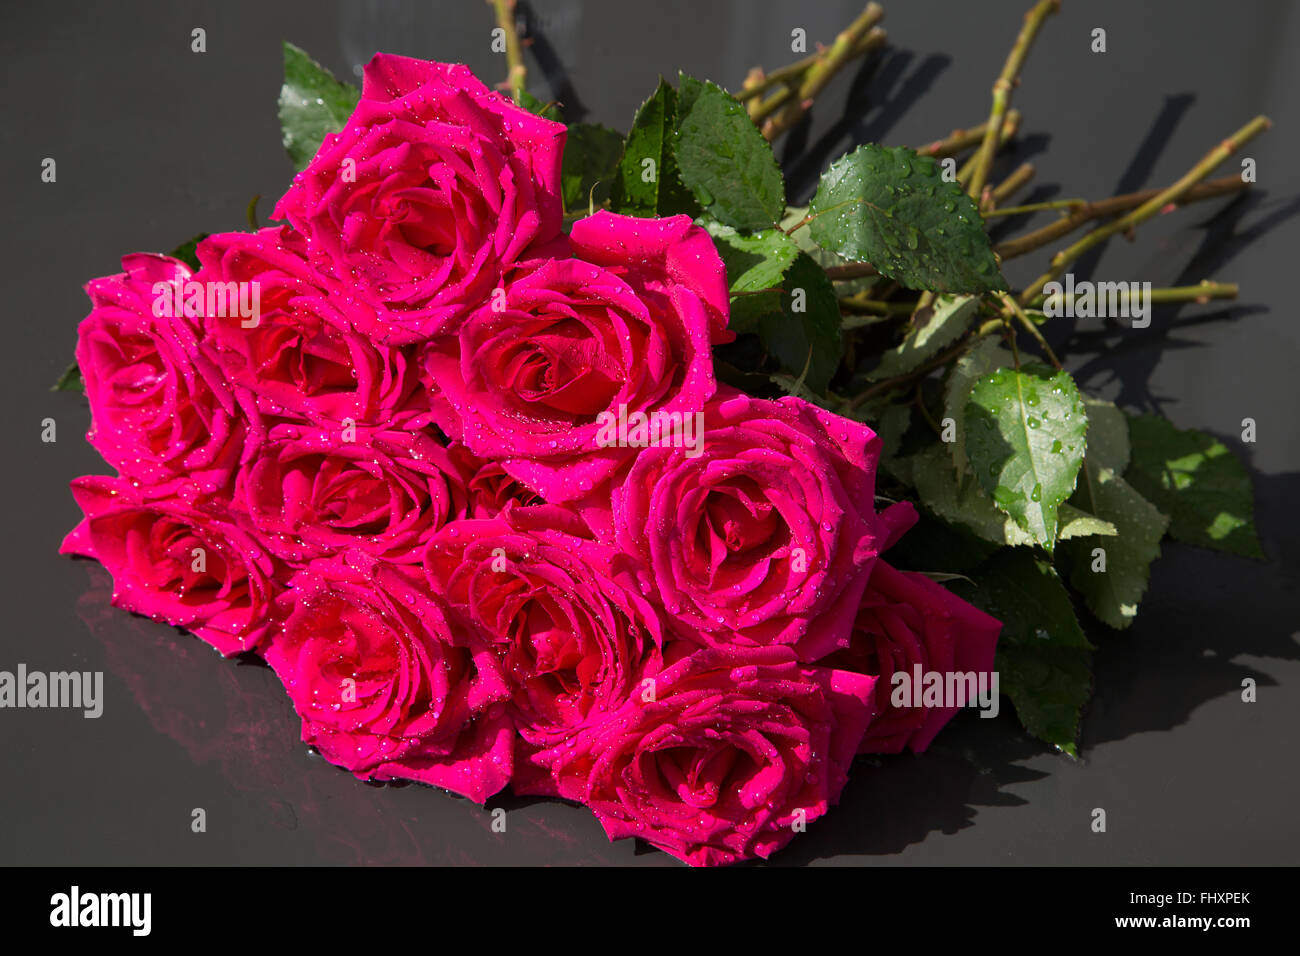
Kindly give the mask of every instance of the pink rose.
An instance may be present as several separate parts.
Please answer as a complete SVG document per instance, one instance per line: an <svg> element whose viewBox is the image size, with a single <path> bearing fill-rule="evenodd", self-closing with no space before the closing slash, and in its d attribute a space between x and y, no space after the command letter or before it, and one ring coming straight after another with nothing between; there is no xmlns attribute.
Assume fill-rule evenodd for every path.
<svg viewBox="0 0 1300 956"><path fill-rule="evenodd" d="M440 530L429 542L423 564L431 587L496 648L513 691L512 709L519 734L532 746L551 746L618 707L659 669L660 621L651 604L637 591L626 561L616 551L591 539L577 517L555 505L508 509L501 517L453 522Z"/></svg>
<svg viewBox="0 0 1300 956"><path fill-rule="evenodd" d="M653 699L635 696L597 725L581 730L574 739L536 754L532 762L549 769L558 795L585 803L593 810L611 840L635 835L693 865L723 864L757 855L765 858L787 843L802 825L823 815L838 799L858 744L871 720L874 679L860 674L799 665L790 647L700 649L679 641L666 650L667 667L655 677Z"/></svg>
<svg viewBox="0 0 1300 956"><path fill-rule="evenodd" d="M433 413L440 426L480 456L499 459L507 470L554 503L580 498L613 474L633 454L609 424L636 415L658 416L688 438L706 401L715 391L711 348L734 337L726 329L728 295L724 268L709 235L684 216L652 220L601 213L575 223L570 238L572 258L534 260L506 277L502 288L450 332L429 343L424 364L434 391Z"/></svg>
<svg viewBox="0 0 1300 956"><path fill-rule="evenodd" d="M492 651L470 634L454 631L438 601L425 590L418 571L356 554L315 562L294 577L283 599L284 628L271 639L264 656L283 682L303 722L302 739L332 762L367 780L409 779L442 787L481 803L506 785L512 769L514 733L502 703L509 695Z"/></svg>
<svg viewBox="0 0 1300 956"><path fill-rule="evenodd" d="M469 496L469 517L480 518L496 517L508 506L529 507L545 503L543 499L530 489L508 474L499 462L480 459L472 455L459 443L453 442L450 447L460 460L467 462L471 473L466 485Z"/></svg>
<svg viewBox="0 0 1300 956"><path fill-rule="evenodd" d="M939 674L947 686L949 674L989 675L993 671L995 650L1001 624L921 573L897 571L883 561L875 562L854 626L850 647L829 656L821 664L875 676L876 716L861 745L860 753L898 753L905 747L921 753L961 707L974 703L964 696L970 685L963 680L952 684L962 695L949 706L913 706L911 702L923 694L924 674ZM909 703L894 707L891 699L896 693ZM908 680L895 682L895 675L906 675ZM917 674L922 675L922 687L916 687Z"/></svg>
<svg viewBox="0 0 1300 956"><path fill-rule="evenodd" d="M708 644L793 645L803 661L815 660L846 644L874 557L897 523L911 520L911 505L896 506L881 516L874 514L874 481L880 441L870 429L792 397L769 402L727 388L705 409L703 454L691 458L680 447L643 448L613 495L612 515L607 519L598 502L589 511L595 527L610 519L619 548L638 558L641 579L679 623L681 636Z"/></svg>
<svg viewBox="0 0 1300 956"><path fill-rule="evenodd" d="M387 431L357 434L357 441L341 441L338 433L283 423L274 426L236 477L235 502L243 509L269 550L296 566L303 562L353 549L401 563L418 562L425 541L444 523L466 515L466 474L445 447L423 432Z"/></svg>
<svg viewBox="0 0 1300 956"><path fill-rule="evenodd" d="M529 247L561 236L560 166L566 127L531 114L484 86L466 67L377 53L366 67L360 102L341 133L327 135L319 151L278 204L274 213L306 237L313 265L385 306L372 332L381 341L400 345L424 339L483 300L505 267L519 259Z"/></svg>
<svg viewBox="0 0 1300 956"><path fill-rule="evenodd" d="M72 481L73 495L86 517L63 541L60 552L99 560L114 578L113 605L190 631L227 656L262 648L272 627L272 602L281 588L276 582L277 565L271 555L214 502L199 498L196 486L182 479L148 489L137 489L130 480L89 475Z"/></svg>
<svg viewBox="0 0 1300 956"><path fill-rule="evenodd" d="M87 440L124 476L158 484L181 475L210 491L223 487L240 456L246 428L237 399L240 395L199 348L199 332L195 317L175 308L177 295L192 275L187 265L166 256L136 254L122 258L124 273L91 281L86 287L93 310L79 325L76 356L93 418Z"/></svg>
<svg viewBox="0 0 1300 956"><path fill-rule="evenodd" d="M227 307L224 314L203 315L204 344L227 380L256 394L259 410L270 416L293 415L326 425L352 420L355 424L418 427L427 408L411 349L372 343L364 334L375 327L375 310L344 285L316 271L305 259L306 242L288 227L262 229L255 234L229 233L210 236L198 244L197 254L203 266L193 279L207 288L218 285L242 295L242 304L256 304L256 314L249 317Z"/></svg>

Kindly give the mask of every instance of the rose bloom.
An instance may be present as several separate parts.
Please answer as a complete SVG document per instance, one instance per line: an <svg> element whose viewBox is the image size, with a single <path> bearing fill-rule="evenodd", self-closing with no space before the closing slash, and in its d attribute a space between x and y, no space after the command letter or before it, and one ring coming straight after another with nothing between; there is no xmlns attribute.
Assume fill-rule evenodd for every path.
<svg viewBox="0 0 1300 956"><path fill-rule="evenodd" d="M286 226L249 233L226 233L209 236L196 247L201 268L193 280L208 285L236 283L248 301L252 283L257 283L257 314L250 318L230 309L202 317L203 344L227 380L257 395L259 410L269 416L292 415L322 424L338 424L348 420L361 425L418 427L427 407L412 349L373 343L362 333L374 328L375 309L342 284L316 271L305 258L306 242Z"/></svg>
<svg viewBox="0 0 1300 956"><path fill-rule="evenodd" d="M278 569L272 556L222 508L199 496L197 486L183 479L141 490L128 480L103 476L77 478L70 487L86 518L64 539L59 552L99 560L113 577L113 605L190 631L227 656L262 648L272 627L272 601L281 588L276 582Z"/></svg>
<svg viewBox="0 0 1300 956"><path fill-rule="evenodd" d="M224 486L240 456L245 433L245 412L239 405L247 397L225 380L219 368L200 351L197 319L175 310L175 290L191 279L191 271L184 263L166 256L138 253L122 258L124 273L91 281L86 287L93 309L79 326L76 356L93 420L87 439L122 475L152 484L183 476L210 491Z"/></svg>
<svg viewBox="0 0 1300 956"><path fill-rule="evenodd" d="M424 543L443 524L467 514L466 471L447 449L428 434L403 431L357 432L355 441L341 441L337 432L317 430L288 422L274 425L236 476L235 503L247 512L251 523L269 550L298 567L308 560L353 549L401 563L419 562Z"/></svg>
<svg viewBox="0 0 1300 956"><path fill-rule="evenodd" d="M876 716L861 744L860 753L898 753L906 747L921 753L967 700L957 700L952 707L894 706L891 699L895 692L894 674L906 674L909 702L918 664L921 674L942 674L946 685L948 673L991 674L1001 623L948 591L922 573L898 571L881 560L875 563L853 627L850 647L832 654L820 663L826 666L848 669L875 677ZM964 692L966 684L956 684Z"/></svg>
<svg viewBox="0 0 1300 956"><path fill-rule="evenodd" d="M509 694L493 652L470 633L453 630L440 603L425 588L418 571L355 553L315 562L295 576L281 601L284 628L272 638L264 656L283 682L303 722L302 739L331 761L365 780L408 779L439 786L481 803L509 781L513 757L513 731L503 705Z"/></svg>
<svg viewBox="0 0 1300 956"><path fill-rule="evenodd" d="M360 101L341 133L327 135L315 157L276 206L274 217L288 220L307 240L312 265L384 306L371 332L381 341L396 345L421 340L481 302L497 281L502 268L518 260L529 247L561 236L560 166L566 127L531 114L485 86L465 67L378 53L366 66Z"/></svg>
<svg viewBox="0 0 1300 956"><path fill-rule="evenodd" d="M606 422L636 414L657 415L690 427L715 389L711 348L735 337L727 330L728 294L724 267L708 234L684 216L652 220L601 213L575 223L569 238L571 258L538 259L517 268L478 309L428 346L424 362L434 399L433 413L440 426L477 455L500 460L504 468L552 502L570 501L589 492L635 455L635 449L615 446Z"/></svg>
<svg viewBox="0 0 1300 956"><path fill-rule="evenodd" d="M474 456L459 442L452 442L448 448L458 460L464 462L470 476L466 482L469 499L469 517L480 518L497 517L508 505L530 507L546 503L541 497L506 472L500 462L481 459Z"/></svg>
<svg viewBox="0 0 1300 956"><path fill-rule="evenodd" d="M667 667L655 677L653 695L637 695L596 725L580 731L575 738L534 755L532 763L550 770L549 786L534 780L523 789L581 801L593 810L611 840L636 835L692 865L724 864L755 856L766 857L790 841L797 827L824 814L839 798L851 762L871 718L874 678L856 673L799 665L788 646L700 648L679 640L665 652Z"/></svg>
<svg viewBox="0 0 1300 956"><path fill-rule="evenodd" d="M898 525L912 521L912 506L900 503L879 516L873 512L875 472L880 441L868 427L828 413L800 399L760 400L728 388L706 407L703 454L691 459L680 448L654 447L641 450L613 494L612 515L602 514L603 502L595 502L587 511L594 528L610 521L618 547L638 559L641 579L679 624L679 636L709 644L793 645L802 661L813 661L846 644L874 557Z"/></svg>
<svg viewBox="0 0 1300 956"><path fill-rule="evenodd" d="M520 736L532 746L549 746L570 736L638 692L643 681L658 671L662 634L658 613L637 589L626 558L594 540L574 514L556 506L510 507L500 517L453 522L440 530L428 543L423 564L431 587L445 598L461 619L481 632L501 656L502 668L513 688L512 709Z"/></svg>

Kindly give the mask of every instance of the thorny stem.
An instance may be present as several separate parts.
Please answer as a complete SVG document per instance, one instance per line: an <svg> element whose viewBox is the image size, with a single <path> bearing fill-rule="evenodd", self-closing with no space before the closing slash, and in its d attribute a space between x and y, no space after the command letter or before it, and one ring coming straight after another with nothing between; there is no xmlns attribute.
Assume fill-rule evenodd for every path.
<svg viewBox="0 0 1300 956"><path fill-rule="evenodd" d="M1217 299L1236 299L1240 287L1235 283L1217 283L1205 279L1199 284L1188 286L1151 289L1148 296L1150 302L1156 303L1189 302L1204 303ZM1042 307L1047 297L1039 294L1029 305L1034 308ZM1126 300L1128 293L1126 289L1121 291L1121 301ZM1073 296L1062 296L1064 302L1072 301Z"/></svg>
<svg viewBox="0 0 1300 956"><path fill-rule="evenodd" d="M859 293L854 295L842 297L839 301L842 309L851 314L882 315L886 316L901 315L910 315L914 310L914 302L885 302L867 298L867 294Z"/></svg>
<svg viewBox="0 0 1300 956"><path fill-rule="evenodd" d="M803 73L797 89L792 85L786 88L794 92L779 104L779 111L772 115L769 111L770 100L766 102L753 114L756 122L760 122L763 135L770 142L799 121L817 96L841 68L862 52L884 43L886 34L875 26L883 17L884 11L876 2L870 2L852 24L839 34L822 56Z"/></svg>
<svg viewBox="0 0 1300 956"><path fill-rule="evenodd" d="M745 103L750 116L760 123L797 94L804 74L827 56L827 48L821 47L818 52L796 63L767 74L758 66L751 70L736 98ZM865 54L884 41L884 31L873 31L861 37L847 58L846 63ZM759 97L758 93L765 92L778 84L782 88L770 97Z"/></svg>
<svg viewBox="0 0 1300 956"><path fill-rule="evenodd" d="M758 68L753 71L740 91L734 94L736 99L743 102L766 92L773 87L801 77L805 71L817 62L823 55L824 51L820 50L796 62L767 73Z"/></svg>
<svg viewBox="0 0 1300 956"><path fill-rule="evenodd" d="M1071 214L1037 230L1003 242L994 247L994 252L1003 261L1029 253L1077 229L1093 220L1116 215L1138 207L1163 193L1167 190L1152 189L1086 203ZM1166 204L1158 211L1167 212L1192 202L1214 198L1248 188L1250 184L1244 181L1236 174L1194 185L1175 201ZM879 273L870 263L851 263L841 266L832 266L825 271L832 280L841 281L872 276ZM994 189L994 197L996 201L998 190Z"/></svg>
<svg viewBox="0 0 1300 956"><path fill-rule="evenodd" d="M1013 110L1007 116L1002 126L995 151L1000 150L1013 138L1018 131L1021 120L1021 113ZM959 169L957 175L957 181L962 184L970 183L981 154L977 153L966 161Z"/></svg>
<svg viewBox="0 0 1300 956"><path fill-rule="evenodd" d="M1212 150L1179 180L1126 215L1093 230L1072 245L1053 256L1048 270L1023 291L1020 297L1022 303L1032 301L1042 290L1045 285L1063 273L1069 264L1114 234L1127 231L1155 215L1170 203L1176 203L1225 159L1247 142L1270 127L1272 122L1263 115L1256 117Z"/></svg>
<svg viewBox="0 0 1300 956"><path fill-rule="evenodd" d="M1058 209L1068 209L1075 210L1088 205L1087 200L1079 199L1065 199L1037 203L988 211L982 215L986 219L1001 216L1019 215L1028 213Z"/></svg>
<svg viewBox="0 0 1300 956"><path fill-rule="evenodd" d="M875 396L886 393L925 375L948 362L966 350L970 344L969 339L952 347L907 373L881 381L846 401L843 406L844 410L850 411Z"/></svg>
<svg viewBox="0 0 1300 956"><path fill-rule="evenodd" d="M918 380L916 383L913 401L914 404L928 425L937 436L942 436L941 428L929 411L925 404L923 390L923 380Z"/></svg>
<svg viewBox="0 0 1300 956"><path fill-rule="evenodd" d="M998 296L1004 304L1005 308L1011 311L1036 340L1054 367L1058 370L1062 370L1062 365L1037 326L1026 314L1013 297L1006 293L1002 293Z"/></svg>
<svg viewBox="0 0 1300 956"><path fill-rule="evenodd" d="M977 154L975 164L967 190L969 195L979 201L989 174L1014 86L1018 83L1020 73L1033 41L1047 17L1059 10L1061 0L1040 0L1026 15L1024 24L1000 75L994 84L992 109L983 141Z"/></svg>
<svg viewBox="0 0 1300 956"><path fill-rule="evenodd" d="M521 103L526 89L526 67L523 59L522 48L517 30L515 14L516 0L491 0L494 7L498 26L503 30L506 44L506 55L508 70L506 82L510 89L512 97L516 104Z"/></svg>
<svg viewBox="0 0 1300 956"><path fill-rule="evenodd" d="M1019 167L999 185L992 190L991 199L994 209L999 204L1013 195L1031 180L1035 174L1035 167L1030 163L1026 162Z"/></svg>
<svg viewBox="0 0 1300 956"><path fill-rule="evenodd" d="M978 146L982 141L989 122L986 121L980 125L963 130L955 130L947 138L929 143L916 149L918 155L940 159L959 154L972 147ZM1018 125L1021 117L1019 111L1012 109L1007 113L1007 122L1013 122Z"/></svg>
<svg viewBox="0 0 1300 956"><path fill-rule="evenodd" d="M1004 260L1025 254L1077 229L1092 220L1119 214L1137 207L1162 193L1161 189L1153 189L1086 203L1069 215L1037 230L999 244L994 248L997 255ZM1195 185L1167 209L1161 211L1168 211L1191 202L1212 198L1246 189L1250 185L1235 174Z"/></svg>

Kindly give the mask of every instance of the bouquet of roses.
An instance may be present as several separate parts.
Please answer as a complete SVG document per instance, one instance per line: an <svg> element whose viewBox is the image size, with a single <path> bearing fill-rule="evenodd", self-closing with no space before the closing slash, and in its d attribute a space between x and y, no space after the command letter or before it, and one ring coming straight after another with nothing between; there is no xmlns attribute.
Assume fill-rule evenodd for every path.
<svg viewBox="0 0 1300 956"><path fill-rule="evenodd" d="M1072 752L1079 708L1078 657L1087 653L1052 561L1077 543L1072 579L1101 619L1125 624L1141 592L1128 568L1133 548L1152 555L1169 521L1120 476L1131 456L1114 407L1081 397L1039 332L1034 305L1054 274L1016 298L1007 289L982 221L1011 190L984 187L998 145L1007 135L1008 82L995 89L994 115L979 133L916 150L863 146L832 165L808 208L789 208L768 141L799 120L814 93L850 57L864 55L882 40L874 4L832 46L787 70L752 74L739 98L685 76L676 90L662 81L624 136L597 126L566 127L527 92L517 38L506 4L499 28L512 66L512 97L487 88L466 67L377 54L359 92L286 45L286 83L280 101L289 155L301 164L273 215L280 224L199 238L173 254L123 258L123 272L88 284L93 309L78 330L76 381L83 382L93 421L87 437L118 474L76 479L72 490L85 516L62 550L102 561L114 578L113 604L192 631L225 655L257 654L275 669L302 719L304 742L362 779L423 781L482 802L509 786L514 792L578 800L592 809L611 838L637 836L694 865L769 856L837 801L855 754L921 751L962 706L996 706L1001 622L938 584L957 575L900 570L882 557L921 518L927 547L960 572L967 597L1008 621L999 668L1029 730ZM886 324L898 339L864 371L856 340ZM1020 363L1015 323L1030 331L1056 368ZM1091 546L1114 539L1113 568L1089 580ZM936 160L978 144L962 179ZM1040 3L1026 25L1033 31L1053 5ZM1177 487L1159 487L1178 520Z"/></svg>

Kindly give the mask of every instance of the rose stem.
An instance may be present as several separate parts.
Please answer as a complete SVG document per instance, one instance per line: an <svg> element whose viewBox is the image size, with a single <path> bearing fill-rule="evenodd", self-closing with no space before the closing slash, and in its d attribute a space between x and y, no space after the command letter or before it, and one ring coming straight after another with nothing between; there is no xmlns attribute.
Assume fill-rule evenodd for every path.
<svg viewBox="0 0 1300 956"><path fill-rule="evenodd" d="M1021 113L1013 110L1007 116L1002 128L996 150L1001 150L1014 136L1018 131L1021 119ZM965 162L957 172L957 182L965 184L970 182L979 157L978 153Z"/></svg>
<svg viewBox="0 0 1300 956"><path fill-rule="evenodd" d="M877 395L889 392L944 365L953 358L961 354L970 344L968 340L963 341L907 373L879 382L843 403L842 409L848 411Z"/></svg>
<svg viewBox="0 0 1300 956"><path fill-rule="evenodd" d="M515 10L516 0L491 0L495 9L497 24L503 30L506 43L506 55L508 68L507 83L512 93L512 97L516 104L522 103L526 88L526 68L523 58L521 45L516 25Z"/></svg>
<svg viewBox="0 0 1300 956"><path fill-rule="evenodd" d="M1240 291L1236 283L1220 283L1204 280L1199 284L1188 286L1151 289L1149 293L1149 301L1154 303L1193 302L1203 304L1216 299L1235 299ZM1033 308L1040 308L1046 300L1046 296L1039 294L1029 305ZM1062 296L1066 300L1072 300L1073 296Z"/></svg>
<svg viewBox="0 0 1300 956"><path fill-rule="evenodd" d="M1011 295L1000 292L999 297L1004 305L1004 317L1008 309L1023 324L1026 329L1037 342L1054 367L1058 370L1062 369L1061 363L1033 321L1029 319L1021 307Z"/></svg>
<svg viewBox="0 0 1300 956"><path fill-rule="evenodd" d="M994 210L999 203L1009 198L1017 192L1032 179L1035 174L1035 169L1032 163L1024 163L1019 167L999 185L992 190L991 199Z"/></svg>
<svg viewBox="0 0 1300 956"><path fill-rule="evenodd" d="M780 105L780 110L761 124L764 137L770 142L799 121L816 97L843 66L858 55L884 43L886 36L885 32L875 26L883 17L884 11L876 2L870 2L848 28L840 33L822 56L803 75L796 93L788 98L793 101ZM760 109L757 121L768 115L770 100Z"/></svg>
<svg viewBox="0 0 1300 956"><path fill-rule="evenodd" d="M910 315L914 308L914 304L909 302L892 303L866 298L866 293L858 293L853 295L843 297L839 300L841 308L852 314L880 315L884 316L901 315Z"/></svg>
<svg viewBox="0 0 1300 956"><path fill-rule="evenodd" d="M1023 255L1075 230L1092 220L1119 214L1137 207L1162 193L1162 189L1152 189L1086 203L1069 215L1037 230L998 244L994 250L1003 260ZM1194 185L1175 203L1174 207L1239 191L1250 186L1236 174Z"/></svg>
<svg viewBox="0 0 1300 956"><path fill-rule="evenodd" d="M992 107L984 138L977 153L974 167L967 189L969 195L978 201L981 197L991 167L1014 86L1019 82L1019 75L1034 39L1047 17L1059 10L1061 0L1041 0L1026 14L1024 24L1000 75L993 85L993 98Z"/></svg>
<svg viewBox="0 0 1300 956"><path fill-rule="evenodd" d="M1093 230L1067 248L1052 256L1048 270L1021 293L1020 303L1032 301L1043 289L1046 284L1062 274L1070 263L1114 234L1127 231L1155 215L1170 203L1176 203L1225 159L1250 140L1270 127L1271 121L1263 115L1256 117L1213 149L1178 181L1127 214Z"/></svg>
<svg viewBox="0 0 1300 956"><path fill-rule="evenodd" d="M792 81L775 94L764 99L752 98L747 104L747 109L751 117L758 123L770 116L779 108L787 103L799 93L799 84ZM862 37L843 62L849 62L867 53L884 42L886 34L884 30L872 30ZM742 94L754 84L764 82L761 69L750 73L742 90ZM824 48L811 58L810 67L823 59L827 50Z"/></svg>
<svg viewBox="0 0 1300 956"><path fill-rule="evenodd" d="M956 155L981 143L988 125L986 121L980 125L963 130L955 130L946 139L938 140L917 148L916 152L920 155L933 157L939 159ZM1008 123L1014 117L1016 124L1020 121L1019 110L1011 109L1007 115Z"/></svg>
<svg viewBox="0 0 1300 956"><path fill-rule="evenodd" d="M1017 257L1033 251L1085 225L1090 221L1120 214L1136 208L1165 193L1167 189L1152 189L1089 202L1071 214L1037 230L1003 242L993 248L1001 261ZM1239 175L1230 175L1194 185L1174 201L1161 205L1160 212L1170 211L1190 203L1214 198L1246 189L1250 184L1242 181ZM827 268L827 275L837 282L879 274L870 263L850 263Z"/></svg>
<svg viewBox="0 0 1300 956"><path fill-rule="evenodd" d="M742 102L752 99L780 84L787 84L802 78L803 74L825 56L825 47L796 62L774 70L769 73L764 72L761 67L752 68L741 90L734 94L736 99ZM856 50L854 54L866 52L866 48Z"/></svg>

